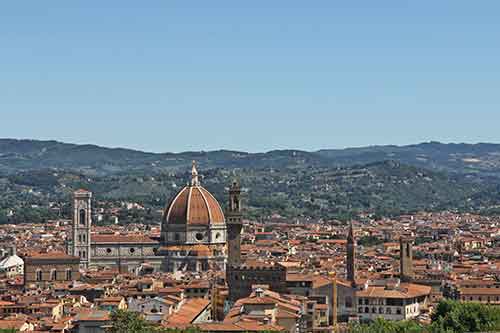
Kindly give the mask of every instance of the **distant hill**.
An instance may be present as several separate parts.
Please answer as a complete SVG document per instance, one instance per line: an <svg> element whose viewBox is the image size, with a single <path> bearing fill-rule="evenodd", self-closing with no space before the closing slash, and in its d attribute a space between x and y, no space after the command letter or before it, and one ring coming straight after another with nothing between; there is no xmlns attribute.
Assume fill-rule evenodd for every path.
<svg viewBox="0 0 500 333"><path fill-rule="evenodd" d="M358 163L367 163L389 159L396 160L409 165L419 166L424 168L468 175L473 176L500 178L500 144L481 143L475 144L445 144L437 142L430 142L413 145L401 146L376 146L360 148L351 148L339 150L320 150L317 153L338 163L344 165L350 165Z"/></svg>
<svg viewBox="0 0 500 333"><path fill-rule="evenodd" d="M261 153L252 153L223 150L204 152L162 153L148 153L135 150L118 148L108 148L92 145L79 145L48 141L0 139L0 172L6 173L51 168L72 170L93 175L105 175L147 170L154 172L163 171L178 171L188 167L194 158L203 169L222 168L294 168L350 166L388 160L394 160L409 165L463 175L476 180L493 179L500 179L500 145L487 143L471 144L447 144L433 142L404 146L373 146L369 147L325 150L311 152L296 150L278 150Z"/></svg>
<svg viewBox="0 0 500 333"><path fill-rule="evenodd" d="M226 195L225 188L235 173L248 190L245 200L249 216L266 216L275 213L290 217L303 216L317 218L348 218L364 211L381 215L393 215L420 210L500 211L500 144L443 144L434 142L408 146L380 146L311 152L292 150L280 150L263 153L251 153L231 151L192 152L156 154L127 149L115 149L89 145L66 144L54 141L37 141L2 139L0 145L0 223L11 209L31 207L46 207L53 202L69 203L70 194L75 189L83 187L92 190L98 200L139 202L152 211L158 211L188 181L191 161L197 159L204 184L224 205ZM37 209L31 216L50 216L42 213Z"/></svg>

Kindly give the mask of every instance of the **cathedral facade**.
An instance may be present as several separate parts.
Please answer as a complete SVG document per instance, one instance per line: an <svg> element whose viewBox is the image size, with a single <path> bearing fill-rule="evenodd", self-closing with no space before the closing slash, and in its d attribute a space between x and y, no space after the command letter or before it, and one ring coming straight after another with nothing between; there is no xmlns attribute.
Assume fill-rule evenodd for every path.
<svg viewBox="0 0 500 333"><path fill-rule="evenodd" d="M99 267L113 267L122 272L138 272L142 270L171 272L186 271L225 270L228 259L227 231L225 214L215 197L201 185L195 163L193 163L190 183L179 191L166 206L161 223L161 235L159 239L146 235L101 234L91 232L91 203L92 193L85 190L79 190L74 193L74 199L73 203L74 211L71 229L67 250L69 254L80 257L80 268ZM235 223L241 223L239 186L235 181L231 187L227 214L230 218L231 226ZM239 236L232 233L230 238L239 240ZM232 257L239 256L233 248Z"/></svg>

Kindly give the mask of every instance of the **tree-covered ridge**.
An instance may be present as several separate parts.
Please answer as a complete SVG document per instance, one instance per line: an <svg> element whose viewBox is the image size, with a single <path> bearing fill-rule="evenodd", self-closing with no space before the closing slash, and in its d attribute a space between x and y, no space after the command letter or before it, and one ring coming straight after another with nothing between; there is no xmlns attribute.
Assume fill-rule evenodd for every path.
<svg viewBox="0 0 500 333"><path fill-rule="evenodd" d="M345 219L362 212L368 212L380 215L394 215L422 210L476 210L496 204L498 196L487 185L461 180L439 172L434 172L393 161L385 161L369 164L338 168L317 167L301 168L281 168L201 169L202 184L217 197L221 204L226 204L226 188L236 173L246 190L244 200L248 216L260 217L277 213L292 218L300 216L329 219L334 218ZM45 208L51 203L58 202L64 205L61 217L68 217L71 194L74 189L85 188L93 192L97 201L112 203L123 201L136 202L146 207L143 211L123 212L132 216L120 216L120 220L133 220L143 222L158 220L157 211L185 185L190 176L189 169L177 172L138 171L107 176L93 176L66 170L45 169L0 176L0 224L9 219L15 223L25 221L39 221L56 217L53 210ZM8 218L8 210L17 207L16 214Z"/></svg>
<svg viewBox="0 0 500 333"><path fill-rule="evenodd" d="M76 171L91 175L108 175L123 172L151 170L157 172L181 170L188 167L194 158L206 169L223 168L279 168L292 167L296 168L349 166L377 162L385 160L394 160L401 163L427 169L459 174L478 179L492 179L498 182L500 178L500 145L487 143L471 144L446 144L434 142L403 146L394 145L339 149L326 149L312 152L297 150L276 150L263 153L253 153L226 150L173 153L153 153L121 148L107 148L94 145L80 145L51 141L0 139L0 172L11 173L48 168L55 168Z"/></svg>

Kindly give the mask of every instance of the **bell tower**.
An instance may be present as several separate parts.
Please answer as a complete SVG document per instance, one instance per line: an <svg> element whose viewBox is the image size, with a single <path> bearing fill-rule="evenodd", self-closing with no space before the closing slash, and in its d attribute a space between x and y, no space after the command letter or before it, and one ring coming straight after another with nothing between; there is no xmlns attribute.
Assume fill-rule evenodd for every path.
<svg viewBox="0 0 500 333"><path fill-rule="evenodd" d="M227 242L228 248L228 267L237 266L241 265L241 253L240 248L242 224L241 199L241 189L238 181L234 179L229 190L229 200L226 215L226 220L228 240Z"/></svg>
<svg viewBox="0 0 500 333"><path fill-rule="evenodd" d="M413 256L412 252L413 242L411 238L402 235L400 238L400 277L401 281L406 282L410 282L413 277Z"/></svg>
<svg viewBox="0 0 500 333"><path fill-rule="evenodd" d="M72 246L70 247L71 255L76 256L80 258L80 266L83 268L88 268L91 261L91 215L92 211L91 204L92 193L84 189L74 192L73 199L73 210L72 235Z"/></svg>
<svg viewBox="0 0 500 333"><path fill-rule="evenodd" d="M347 239L346 249L347 255L346 261L347 271L347 280L354 286L356 282L356 260L355 256L356 244L352 223L352 221L349 226L349 231Z"/></svg>

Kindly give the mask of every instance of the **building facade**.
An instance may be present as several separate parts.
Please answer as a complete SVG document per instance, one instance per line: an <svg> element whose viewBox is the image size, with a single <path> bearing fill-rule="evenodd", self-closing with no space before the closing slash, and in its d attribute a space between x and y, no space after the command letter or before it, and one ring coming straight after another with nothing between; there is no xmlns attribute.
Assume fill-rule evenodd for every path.
<svg viewBox="0 0 500 333"><path fill-rule="evenodd" d="M86 190L79 190L74 193L73 204L74 211L67 251L69 255L79 257L81 268L96 267L112 267L117 269L121 272L130 272L139 273L144 266L157 271L166 271L170 272L185 271L225 270L227 258L227 237L225 216L218 202L212 194L201 186L197 169L193 160L190 184L179 191L165 208L161 225L161 236L159 240L147 235L100 234L91 232L92 220L92 193ZM241 225L241 219L239 197L239 188L232 187L228 212L231 214L231 221ZM233 258L239 258L239 235L234 235L238 242L237 251L233 251Z"/></svg>
<svg viewBox="0 0 500 333"><path fill-rule="evenodd" d="M80 258L62 253L40 253L24 257L24 283L25 287L38 286L43 286L57 282L66 282L75 281L80 279L80 274L79 270L80 266Z"/></svg>

